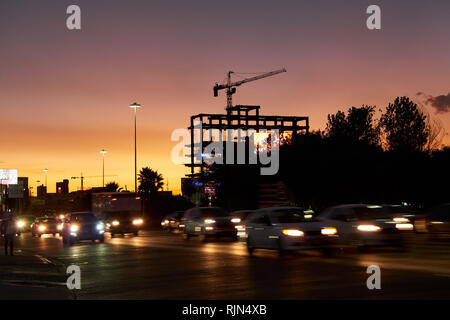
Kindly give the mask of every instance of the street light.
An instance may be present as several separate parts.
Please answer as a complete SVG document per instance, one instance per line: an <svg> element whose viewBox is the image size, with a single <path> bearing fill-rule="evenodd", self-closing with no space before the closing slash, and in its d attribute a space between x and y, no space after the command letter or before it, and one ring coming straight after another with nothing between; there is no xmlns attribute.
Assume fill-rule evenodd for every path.
<svg viewBox="0 0 450 320"><path fill-rule="evenodd" d="M47 190L47 176L48 170L46 167L43 171L45 174L45 186Z"/></svg>
<svg viewBox="0 0 450 320"><path fill-rule="evenodd" d="M102 166L103 176L102 174L103 180L103 189L105 185L105 179L104 181L105 176L104 163L104 157L107 152L105 149L101 149L103 150L100 150L100 152L102 155Z"/></svg>
<svg viewBox="0 0 450 320"><path fill-rule="evenodd" d="M137 192L137 157L136 138L136 111L142 106L134 101L129 107L134 109L134 137L135 155L135 168L134 172L135 178L135 192Z"/></svg>

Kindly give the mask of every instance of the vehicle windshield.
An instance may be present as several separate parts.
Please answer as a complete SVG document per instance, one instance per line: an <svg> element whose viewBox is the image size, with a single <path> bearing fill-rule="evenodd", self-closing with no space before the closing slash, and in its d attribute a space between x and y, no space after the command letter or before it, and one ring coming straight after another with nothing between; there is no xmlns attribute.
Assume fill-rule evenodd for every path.
<svg viewBox="0 0 450 320"><path fill-rule="evenodd" d="M27 220L31 221L35 219L35 217L33 216L17 216L17 219L22 220Z"/></svg>
<svg viewBox="0 0 450 320"><path fill-rule="evenodd" d="M204 217L224 217L228 216L227 212L224 210L220 208L206 208L201 210Z"/></svg>
<svg viewBox="0 0 450 320"><path fill-rule="evenodd" d="M298 223L309 222L313 221L312 216L309 214L305 214L304 210L302 209L281 209L283 210L278 210L274 212L274 215L278 221L278 222L283 223Z"/></svg>
<svg viewBox="0 0 450 320"><path fill-rule="evenodd" d="M86 214L76 214L71 216L71 219L75 221L82 222L95 222L97 219L94 215L89 213L84 213Z"/></svg>
<svg viewBox="0 0 450 320"><path fill-rule="evenodd" d="M38 219L36 220L40 223L55 223L56 221L56 219L52 218L40 218L42 219Z"/></svg>
<svg viewBox="0 0 450 320"><path fill-rule="evenodd" d="M357 207L353 208L357 218L360 220L364 220L385 219L391 219L394 212L387 207L379 206L367 206L365 207Z"/></svg>
<svg viewBox="0 0 450 320"><path fill-rule="evenodd" d="M121 211L119 212L112 212L106 213L102 216L107 219L129 219L139 217L140 215L139 213L135 213L128 211Z"/></svg>

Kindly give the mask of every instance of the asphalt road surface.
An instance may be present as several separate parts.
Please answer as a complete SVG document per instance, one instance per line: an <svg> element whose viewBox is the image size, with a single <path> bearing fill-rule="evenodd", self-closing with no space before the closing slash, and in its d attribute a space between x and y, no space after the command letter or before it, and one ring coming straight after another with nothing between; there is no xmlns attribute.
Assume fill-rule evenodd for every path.
<svg viewBox="0 0 450 320"><path fill-rule="evenodd" d="M32 238L29 234L22 235L17 242L17 249L46 258L58 265L64 270L69 265L75 264L81 268L81 289L74 292L73 297L79 299L284 299L450 299L450 241L428 242L425 235L410 235L406 251L375 249L363 253L343 252L329 259L314 251L291 254L280 258L276 252L259 250L251 257L247 254L245 244L225 239L217 242L201 242L197 239L183 240L180 235L155 230L142 232L138 237L126 236L111 239L107 233L105 243L82 242L72 246L63 246L61 237ZM378 265L381 269L381 289L369 290L365 283L369 276L366 272L368 265Z"/></svg>

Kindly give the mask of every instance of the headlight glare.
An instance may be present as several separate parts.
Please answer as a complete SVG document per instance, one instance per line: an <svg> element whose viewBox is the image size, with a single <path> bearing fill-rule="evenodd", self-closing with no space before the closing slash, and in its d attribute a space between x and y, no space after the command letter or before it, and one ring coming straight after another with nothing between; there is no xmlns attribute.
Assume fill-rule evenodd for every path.
<svg viewBox="0 0 450 320"><path fill-rule="evenodd" d="M321 230L321 234L324 235L333 235L337 234L337 229L335 228L329 227L325 227L327 228L322 228Z"/></svg>
<svg viewBox="0 0 450 320"><path fill-rule="evenodd" d="M359 231L368 232L374 232L379 231L382 229L378 226L374 225L358 225L357 228Z"/></svg>
<svg viewBox="0 0 450 320"><path fill-rule="evenodd" d="M297 229L285 229L281 232L285 235L295 237L300 237L304 235L305 234L301 231Z"/></svg>

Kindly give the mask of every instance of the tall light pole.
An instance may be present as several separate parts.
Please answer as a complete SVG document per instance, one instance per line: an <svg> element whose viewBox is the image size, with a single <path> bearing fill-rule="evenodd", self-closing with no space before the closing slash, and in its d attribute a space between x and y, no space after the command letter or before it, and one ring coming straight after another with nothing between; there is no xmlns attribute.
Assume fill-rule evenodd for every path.
<svg viewBox="0 0 450 320"><path fill-rule="evenodd" d="M137 109L138 109L142 106L134 101L129 107L134 109L134 138L135 164L134 177L135 175L135 192L137 192L137 157L136 138L136 115Z"/></svg>
<svg viewBox="0 0 450 320"><path fill-rule="evenodd" d="M45 174L45 186L47 190L47 176L48 170L46 167L43 171Z"/></svg>
<svg viewBox="0 0 450 320"><path fill-rule="evenodd" d="M102 186L104 189L105 185L105 178L104 180L105 176L104 163L104 157L107 152L105 149L103 149L99 152L102 154L102 169L103 175L102 173L103 180L103 184Z"/></svg>

